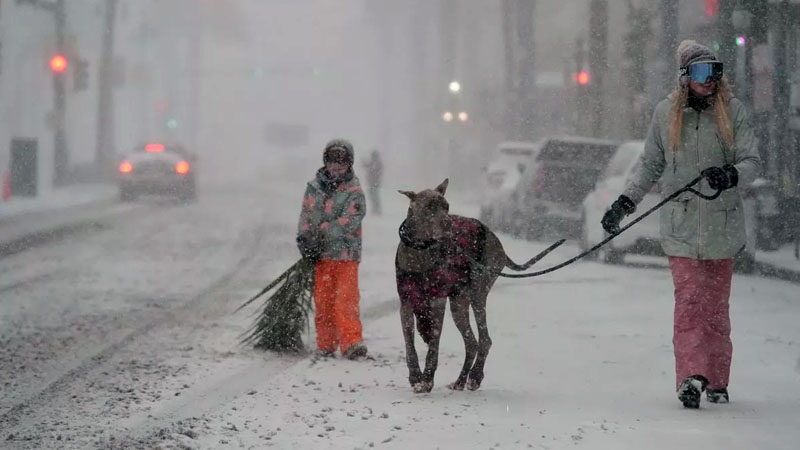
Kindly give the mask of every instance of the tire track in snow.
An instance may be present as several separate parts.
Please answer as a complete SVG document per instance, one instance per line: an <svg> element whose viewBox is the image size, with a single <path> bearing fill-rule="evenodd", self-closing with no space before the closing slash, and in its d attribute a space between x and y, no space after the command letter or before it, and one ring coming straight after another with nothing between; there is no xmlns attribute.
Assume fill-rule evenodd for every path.
<svg viewBox="0 0 800 450"><path fill-rule="evenodd" d="M275 378L299 365L307 363L315 364L316 360L305 353L300 356L272 356L267 359L254 359L247 365L213 380L201 389L193 389L192 394L180 396L157 412L151 412L145 417L131 423L121 425L129 429L124 433L116 436L116 443L123 448L129 444L135 447L134 443L145 441L182 421L192 419L216 412L223 406L252 392L253 386L263 384L266 378ZM399 299L395 296L370 305L362 310L361 316L362 320L376 320L399 310Z"/></svg>
<svg viewBox="0 0 800 450"><path fill-rule="evenodd" d="M66 391L64 388L103 364L107 361L116 353L155 328L168 323L176 317L183 311L191 308L196 304L217 293L220 289L229 284L236 274L247 266L252 259L258 254L260 244L269 231L266 222L266 217L262 217L254 227L255 231L237 244L243 248L244 254L231 269L227 271L215 281L185 303L163 312L155 319L143 325L107 346L92 356L85 359L74 367L25 400L10 407L0 414L0 429L7 430L20 424L21 419L26 415L34 412L39 408L44 407L50 397L58 395L59 391Z"/></svg>

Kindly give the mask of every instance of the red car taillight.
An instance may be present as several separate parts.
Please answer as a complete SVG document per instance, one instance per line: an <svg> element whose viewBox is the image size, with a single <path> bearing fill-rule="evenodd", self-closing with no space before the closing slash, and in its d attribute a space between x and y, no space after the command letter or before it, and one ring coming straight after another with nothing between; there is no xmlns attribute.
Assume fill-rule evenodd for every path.
<svg viewBox="0 0 800 450"><path fill-rule="evenodd" d="M119 165L119 172L122 174L128 174L132 172L133 170L133 166L130 162L124 161Z"/></svg>
<svg viewBox="0 0 800 450"><path fill-rule="evenodd" d="M650 192L652 193L659 194L662 192L662 186L660 181L658 181L652 185Z"/></svg>
<svg viewBox="0 0 800 450"><path fill-rule="evenodd" d="M546 180L545 179L545 172L544 167L540 166L537 170L535 177L535 181L534 192L537 197L545 191Z"/></svg>
<svg viewBox="0 0 800 450"><path fill-rule="evenodd" d="M181 175L184 175L189 173L190 169L189 163L183 160L178 162L175 166L175 172Z"/></svg>

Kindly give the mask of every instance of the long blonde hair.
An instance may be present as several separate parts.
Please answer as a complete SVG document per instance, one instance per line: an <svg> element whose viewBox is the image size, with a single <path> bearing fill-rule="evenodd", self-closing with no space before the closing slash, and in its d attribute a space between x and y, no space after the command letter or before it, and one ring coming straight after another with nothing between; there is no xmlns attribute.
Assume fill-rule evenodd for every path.
<svg viewBox="0 0 800 450"><path fill-rule="evenodd" d="M715 93L711 97L710 102L714 110L717 126L720 131L722 139L728 147L732 147L734 143L734 137L728 114L728 105L732 95L727 76L723 76L717 83L717 88ZM669 119L669 146L672 151L676 151L680 145L684 112L689 94L689 88L688 84L684 86L680 85L672 92L673 97Z"/></svg>

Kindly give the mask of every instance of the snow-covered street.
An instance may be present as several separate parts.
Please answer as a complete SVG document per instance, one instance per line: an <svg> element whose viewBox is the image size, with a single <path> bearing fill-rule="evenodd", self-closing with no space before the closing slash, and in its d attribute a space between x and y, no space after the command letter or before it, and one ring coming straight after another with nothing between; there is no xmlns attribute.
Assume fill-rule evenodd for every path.
<svg viewBox="0 0 800 450"><path fill-rule="evenodd" d="M0 450L432 449L797 450L800 444L800 0L304 0L0 0ZM421 371L407 354L413 334ZM534 259L557 242L562 244L531 267ZM289 354L263 350L289 347L304 350Z"/></svg>
<svg viewBox="0 0 800 450"><path fill-rule="evenodd" d="M702 404L700 411L685 410L675 397L672 346L672 283L661 259L641 259L622 267L584 261L546 276L528 280L499 280L488 300L489 325L493 343L480 391L451 392L445 385L454 380L463 360L463 344L447 312L435 388L430 394L414 394L408 385L393 268L397 226L406 212L404 196L385 192L387 215L364 220L365 252L361 267L362 319L372 360L360 361L266 354L237 345L239 335L251 324L257 305L233 315L234 309L297 258L292 236L299 198L294 194L263 185L255 190L233 189L210 193L194 205L184 206L153 200L130 213L99 222L96 230L0 260L2 298L0 448L365 448L626 448L795 449L800 415L800 332L795 324L800 314L796 284L773 279L736 275L732 297L734 357L730 405ZM522 261L546 245L500 237L513 259ZM571 244L544 259L542 268L578 253ZM453 200L453 213L472 214L475 206Z"/></svg>

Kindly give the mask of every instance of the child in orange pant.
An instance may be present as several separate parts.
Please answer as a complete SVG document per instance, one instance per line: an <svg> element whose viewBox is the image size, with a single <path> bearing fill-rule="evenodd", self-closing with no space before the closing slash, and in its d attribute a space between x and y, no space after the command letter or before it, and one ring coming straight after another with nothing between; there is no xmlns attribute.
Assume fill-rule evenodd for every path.
<svg viewBox="0 0 800 450"><path fill-rule="evenodd" d="M358 179L353 172L354 150L348 141L337 139L327 143L323 156L324 166L318 170L315 178L308 183L299 220L297 242L302 256L316 260L314 293L315 305L315 322L318 351L325 356L333 356L338 346L345 357L352 359L366 356L367 349L362 340L362 327L359 315L358 267L361 254L361 222L366 212L365 198Z"/></svg>

